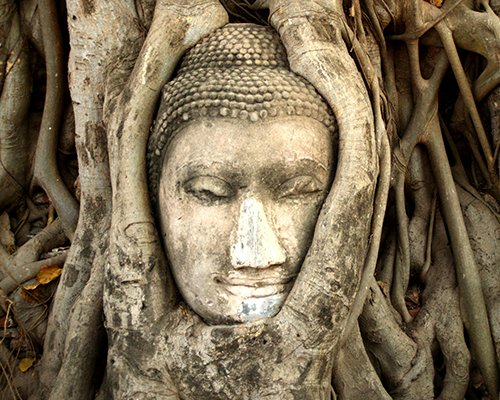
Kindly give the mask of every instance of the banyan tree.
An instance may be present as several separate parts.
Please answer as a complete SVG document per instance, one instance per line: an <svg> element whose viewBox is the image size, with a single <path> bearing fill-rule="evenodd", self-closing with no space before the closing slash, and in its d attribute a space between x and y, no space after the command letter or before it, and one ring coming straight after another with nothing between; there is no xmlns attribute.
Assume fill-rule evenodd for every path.
<svg viewBox="0 0 500 400"><path fill-rule="evenodd" d="M0 340L1 397L8 399L433 399L499 399L500 331L500 3L495 0L113 0L1 0L0 5L0 307L3 334Z"/></svg>

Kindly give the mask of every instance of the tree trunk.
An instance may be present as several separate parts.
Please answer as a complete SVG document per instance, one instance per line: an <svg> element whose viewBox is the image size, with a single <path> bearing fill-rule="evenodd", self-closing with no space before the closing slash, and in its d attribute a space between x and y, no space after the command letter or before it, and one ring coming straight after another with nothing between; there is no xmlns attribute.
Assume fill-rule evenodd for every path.
<svg viewBox="0 0 500 400"><path fill-rule="evenodd" d="M500 206L498 98L500 22L495 1L415 0L396 1L346 0L304 2L299 0L133 0L23 1L4 0L0 5L0 299L5 334L0 346L4 398L75 399L357 399L363 396L376 399L475 399L483 396L498 400L500 351ZM146 163L148 141L164 85L174 77L184 54L203 38L229 22L269 23L280 36L292 71L309 81L330 105L338 124L338 160L333 184L321 210L307 255L286 302L275 316L235 325L209 325L182 300L172 277L148 191ZM44 265L64 265L57 288L37 275ZM39 290L22 288L31 285L36 277ZM27 359L36 362L24 373Z"/></svg>

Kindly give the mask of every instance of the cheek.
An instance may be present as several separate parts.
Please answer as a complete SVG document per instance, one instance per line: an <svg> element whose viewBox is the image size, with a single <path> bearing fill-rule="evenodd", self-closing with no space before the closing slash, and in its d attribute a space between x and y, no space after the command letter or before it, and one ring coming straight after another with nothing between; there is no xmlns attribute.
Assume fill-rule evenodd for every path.
<svg viewBox="0 0 500 400"><path fill-rule="evenodd" d="M234 224L233 210L229 207L218 206L208 207L201 205L187 194L173 196L166 196L164 205L160 212L164 237L168 255L173 268L181 269L188 274L193 274L201 272L193 270L201 270L208 274L223 267L229 261L230 237Z"/></svg>
<svg viewBox="0 0 500 400"><path fill-rule="evenodd" d="M274 222L277 234L282 245L285 249L292 263L301 263L307 252L313 235L320 208L321 201L308 204L288 204L275 206L274 216Z"/></svg>

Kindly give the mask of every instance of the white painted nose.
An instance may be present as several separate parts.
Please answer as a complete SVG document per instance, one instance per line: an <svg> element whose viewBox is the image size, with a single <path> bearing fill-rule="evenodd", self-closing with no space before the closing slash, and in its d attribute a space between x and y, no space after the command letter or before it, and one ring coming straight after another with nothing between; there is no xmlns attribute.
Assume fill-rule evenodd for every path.
<svg viewBox="0 0 500 400"><path fill-rule="evenodd" d="M231 257L234 269L251 268L256 268L261 269L285 263L286 257L284 250L279 243L275 233L268 221L262 204L254 199L248 198L241 205L236 242L231 249Z"/></svg>

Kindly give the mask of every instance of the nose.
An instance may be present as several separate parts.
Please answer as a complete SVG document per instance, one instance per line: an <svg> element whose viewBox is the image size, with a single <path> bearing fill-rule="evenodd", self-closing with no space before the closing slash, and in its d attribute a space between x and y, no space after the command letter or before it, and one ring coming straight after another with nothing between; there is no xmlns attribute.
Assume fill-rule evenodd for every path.
<svg viewBox="0 0 500 400"><path fill-rule="evenodd" d="M263 207L262 203L252 198L248 198L241 204L238 225L237 237L235 243L231 249L231 258L234 269L251 268L262 269L285 263L286 259L286 255L284 250L280 244L273 229L270 225Z"/></svg>

